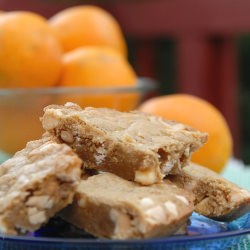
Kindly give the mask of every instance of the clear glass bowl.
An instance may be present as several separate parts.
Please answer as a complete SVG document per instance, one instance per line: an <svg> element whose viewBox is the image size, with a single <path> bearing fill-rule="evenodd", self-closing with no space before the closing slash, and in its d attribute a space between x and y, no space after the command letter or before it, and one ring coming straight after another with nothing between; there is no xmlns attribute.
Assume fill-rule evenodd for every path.
<svg viewBox="0 0 250 250"><path fill-rule="evenodd" d="M39 119L43 113L43 108L51 104L63 104L67 102L74 102L78 104L82 107L90 106L95 107L108 107L123 111L135 109L140 102L147 96L155 90L157 86L156 82L149 78L139 78L136 87L121 87L117 88L113 87L107 88L85 88L81 87L73 88L62 88L56 87L52 88L14 89L0 89L0 154L1 152L0 161L4 158L3 155L8 156L23 148L28 141L40 138L43 132Z"/></svg>

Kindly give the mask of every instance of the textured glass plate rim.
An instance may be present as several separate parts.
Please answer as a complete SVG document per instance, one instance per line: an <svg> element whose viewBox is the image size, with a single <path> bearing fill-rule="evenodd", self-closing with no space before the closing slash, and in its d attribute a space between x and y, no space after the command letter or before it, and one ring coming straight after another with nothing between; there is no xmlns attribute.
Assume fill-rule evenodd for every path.
<svg viewBox="0 0 250 250"><path fill-rule="evenodd" d="M143 245L147 243L154 244L171 244L175 243L176 244L191 243L195 241L209 241L219 239L223 239L233 237L237 237L245 235L250 234L250 227L246 227L241 229L217 233L213 233L205 235L194 235L190 236L186 235L172 236L150 239L144 239L122 240L100 239L71 238L51 237L44 237L22 236L16 236L0 235L0 241L21 241L31 243L50 243L77 244L79 247L79 244L88 244L92 245L101 244L108 245L112 244L127 245ZM250 216L250 213L247 215Z"/></svg>

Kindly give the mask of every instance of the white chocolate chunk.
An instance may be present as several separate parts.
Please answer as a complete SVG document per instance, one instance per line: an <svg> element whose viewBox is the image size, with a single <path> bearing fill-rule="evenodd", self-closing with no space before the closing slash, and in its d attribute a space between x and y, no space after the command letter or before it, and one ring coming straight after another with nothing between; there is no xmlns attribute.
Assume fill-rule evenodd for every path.
<svg viewBox="0 0 250 250"><path fill-rule="evenodd" d="M157 182L157 176L155 171L153 170L143 171L145 170L141 171L143 170L137 170L135 173L135 181L144 185L150 185L156 182Z"/></svg>
<svg viewBox="0 0 250 250"><path fill-rule="evenodd" d="M140 203L144 208L148 208L153 206L154 204L154 202L151 198L145 197L141 199Z"/></svg>
<svg viewBox="0 0 250 250"><path fill-rule="evenodd" d="M188 205L189 203L186 197L180 195L176 195L175 197L180 200L184 203Z"/></svg>
<svg viewBox="0 0 250 250"><path fill-rule="evenodd" d="M59 121L48 113L49 114L45 114L43 118L44 124L44 126L43 124L45 130L47 130L54 129L59 123ZM49 113L49 110L48 111Z"/></svg>
<svg viewBox="0 0 250 250"><path fill-rule="evenodd" d="M148 209L145 213L147 217L147 220L152 223L158 223L165 220L166 216L165 212L162 206L158 206Z"/></svg>
<svg viewBox="0 0 250 250"><path fill-rule="evenodd" d="M62 140L68 143L73 143L74 139L73 134L68 131L65 130L61 131L61 132L60 136Z"/></svg>
<svg viewBox="0 0 250 250"><path fill-rule="evenodd" d="M176 206L173 202L169 201L168 201L164 203L165 208L171 213L176 216L178 216L178 212Z"/></svg>
<svg viewBox="0 0 250 250"><path fill-rule="evenodd" d="M46 221L46 217L44 211L40 211L36 213L29 216L29 222L32 224L38 224L42 223Z"/></svg>

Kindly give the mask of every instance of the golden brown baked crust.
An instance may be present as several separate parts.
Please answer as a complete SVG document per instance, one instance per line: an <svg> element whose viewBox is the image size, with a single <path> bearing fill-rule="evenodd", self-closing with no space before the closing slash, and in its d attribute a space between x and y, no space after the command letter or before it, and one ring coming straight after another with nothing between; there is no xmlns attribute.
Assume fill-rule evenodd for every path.
<svg viewBox="0 0 250 250"><path fill-rule="evenodd" d="M0 232L6 234L18 234L36 230L57 212L71 203L75 192L76 186L80 179L81 171L81 161L69 146L62 144L58 144L47 137L36 141L29 142L25 149L18 152L10 159L0 165Z"/></svg>
<svg viewBox="0 0 250 250"><path fill-rule="evenodd" d="M213 219L223 221L230 221L236 219L246 213L250 211L250 192L241 188L229 181L223 178L218 174L213 171L206 168L193 163L188 164L190 165L183 167L183 175L168 176L168 178L175 184L184 189L192 192L195 196L195 211L200 214Z"/></svg>
<svg viewBox="0 0 250 250"><path fill-rule="evenodd" d="M86 231L98 237L102 238L125 239L157 237L172 234L185 225L193 210L193 195L187 191L183 190L172 184L168 183L156 184L149 186L142 186L134 182L130 182L110 173L103 173L91 177L81 182L77 189L76 195L73 204L62 210L61 215L65 220Z"/></svg>
<svg viewBox="0 0 250 250"><path fill-rule="evenodd" d="M68 103L63 106L51 105L45 108L43 117L41 118L44 129L57 138L58 142L64 142L71 146L76 153L84 160L84 167L111 172L128 180L133 180L144 185L148 185L159 182L169 173L178 172L182 167L186 165L192 153L202 146L207 139L207 134L199 132L188 126L151 115L147 115L139 112L120 112L112 109L90 108L81 109L78 105L72 103Z"/></svg>

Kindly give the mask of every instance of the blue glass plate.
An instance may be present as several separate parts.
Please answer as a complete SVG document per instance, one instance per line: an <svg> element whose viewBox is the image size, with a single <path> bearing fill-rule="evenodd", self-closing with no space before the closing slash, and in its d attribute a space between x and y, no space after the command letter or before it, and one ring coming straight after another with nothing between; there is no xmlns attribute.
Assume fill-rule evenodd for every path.
<svg viewBox="0 0 250 250"><path fill-rule="evenodd" d="M224 249L239 244L239 242L247 238L250 233L250 213L230 223L225 223L214 221L194 213L191 217L187 235L174 236L162 238L142 240L115 240L97 239L76 229L72 229L72 226L62 221L50 221L47 225L36 232L27 236L6 236L0 235L0 250L72 250L82 250L105 249L142 250L161 250L169 249L180 250L190 249L194 250L205 249Z"/></svg>

